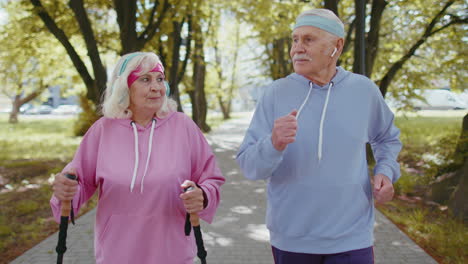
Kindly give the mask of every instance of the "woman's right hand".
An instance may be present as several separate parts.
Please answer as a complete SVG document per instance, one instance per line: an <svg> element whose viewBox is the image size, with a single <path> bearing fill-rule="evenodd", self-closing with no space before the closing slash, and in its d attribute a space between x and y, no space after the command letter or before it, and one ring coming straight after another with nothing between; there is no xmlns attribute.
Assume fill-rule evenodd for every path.
<svg viewBox="0 0 468 264"><path fill-rule="evenodd" d="M54 178L53 186L54 196L60 200L61 201L71 201L76 193L77 191L78 182L76 180L72 180L66 177L65 176L66 173L59 173L55 175L55 180ZM69 174L75 175L75 173L71 172L66 172Z"/></svg>

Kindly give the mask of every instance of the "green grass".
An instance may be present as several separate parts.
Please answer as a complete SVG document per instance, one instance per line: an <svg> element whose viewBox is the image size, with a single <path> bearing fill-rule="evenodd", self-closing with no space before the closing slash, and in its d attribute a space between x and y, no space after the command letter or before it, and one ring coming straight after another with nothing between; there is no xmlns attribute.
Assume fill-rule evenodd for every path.
<svg viewBox="0 0 468 264"><path fill-rule="evenodd" d="M55 120L51 119L43 120L33 120L23 121L17 124L9 124L6 116L0 116L0 150L0 161L4 164L11 160L26 159L33 159L34 160L41 159L52 160L50 159L66 160L72 157L81 139L78 137L73 137L73 125L74 119L65 119Z"/></svg>
<svg viewBox="0 0 468 264"><path fill-rule="evenodd" d="M433 181L439 168L446 166L452 162L452 156L456 146L461 131L462 117L398 117L395 121L396 126L401 130L400 138L403 143L403 147L399 156L399 160L402 167L402 176L397 183L397 191L401 190L406 193L411 190L417 185L426 185Z"/></svg>
<svg viewBox="0 0 468 264"><path fill-rule="evenodd" d="M468 247L468 226L461 221L456 219L447 212L437 208L433 208L419 204L408 205L396 199L384 206L379 206L379 210L389 218L396 224L409 236L436 259L440 263L461 264L468 263L468 253L466 250Z"/></svg>
<svg viewBox="0 0 468 264"><path fill-rule="evenodd" d="M468 246L468 228L467 223L453 217L446 206L439 206L429 205L419 198L424 198L424 194L428 191L429 185L435 178L440 169L453 163L452 157L461 131L462 117L398 117L395 122L401 133L400 138L403 144L403 148L399 156L402 175L395 185L396 193L400 195L407 195L410 199L395 199L391 202L378 208L407 234L438 261L442 263L468 263L468 254L466 250ZM418 199L412 199L415 195Z"/></svg>

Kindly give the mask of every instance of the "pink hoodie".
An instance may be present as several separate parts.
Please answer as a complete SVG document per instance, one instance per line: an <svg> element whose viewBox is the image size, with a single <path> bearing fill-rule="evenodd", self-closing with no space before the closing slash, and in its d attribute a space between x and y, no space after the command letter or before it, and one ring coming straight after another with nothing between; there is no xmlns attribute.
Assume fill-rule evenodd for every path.
<svg viewBox="0 0 468 264"><path fill-rule="evenodd" d="M198 183L207 195L208 205L199 215L201 219L211 223L220 200L220 187L225 181L216 163L215 157L202 133L189 117L181 113L171 113L168 117L156 120L152 143L150 137L152 124L142 127L136 124L138 139L138 150L135 149L135 136L130 119L117 119L101 118L86 133L72 162L67 165L64 171L75 168L78 178L79 188L74 200L75 215L82 204L88 200L98 188L99 199L95 225L95 254L97 263L156 263L175 264L192 263L197 251L192 231L190 236L184 235L185 210L179 195L183 192L180 186L186 179ZM56 221L60 220L60 201L53 195L50 202ZM136 151L138 151L138 164L132 191L130 187L136 163ZM147 162L148 151L152 145L150 158ZM146 176L142 179L148 162Z"/></svg>

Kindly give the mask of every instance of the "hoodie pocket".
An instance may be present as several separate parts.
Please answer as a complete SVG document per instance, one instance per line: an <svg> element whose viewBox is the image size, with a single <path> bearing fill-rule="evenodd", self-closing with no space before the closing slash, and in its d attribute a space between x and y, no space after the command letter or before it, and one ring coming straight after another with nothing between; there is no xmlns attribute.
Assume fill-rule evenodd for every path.
<svg viewBox="0 0 468 264"><path fill-rule="evenodd" d="M186 263L180 260L191 258L195 255L193 236L185 236L183 229L184 219L170 219L155 215L130 215L112 214L106 223L102 233L99 236L96 249L96 257L106 263L157 263L159 259L169 259L175 261L169 263ZM177 230L173 227L177 225Z"/></svg>
<svg viewBox="0 0 468 264"><path fill-rule="evenodd" d="M267 226L271 231L291 237L307 237L335 239L348 235L360 229L367 228L371 220L371 211L372 201L371 199L360 184L344 184L340 185L326 185L318 186L296 185L288 190L286 195L270 196L271 201L267 211Z"/></svg>

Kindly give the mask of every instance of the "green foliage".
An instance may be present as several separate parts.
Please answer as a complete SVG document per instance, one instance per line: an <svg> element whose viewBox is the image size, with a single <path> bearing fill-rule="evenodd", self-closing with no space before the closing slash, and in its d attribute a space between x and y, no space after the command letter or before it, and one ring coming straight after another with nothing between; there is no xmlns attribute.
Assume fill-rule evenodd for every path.
<svg viewBox="0 0 468 264"><path fill-rule="evenodd" d="M77 75L70 61L67 56L64 49L56 39L50 37L50 35L45 29L44 24L29 12L30 6L25 1L11 1L1 5L8 15L8 23L0 28L0 39L3 43L0 47L0 76L3 83L0 88L0 91L10 96L23 95L23 98L35 92L40 96L48 87L59 85L65 90L71 88L78 89L83 87L76 84L70 88L70 79ZM56 12L65 12L65 10L61 9Z"/></svg>

